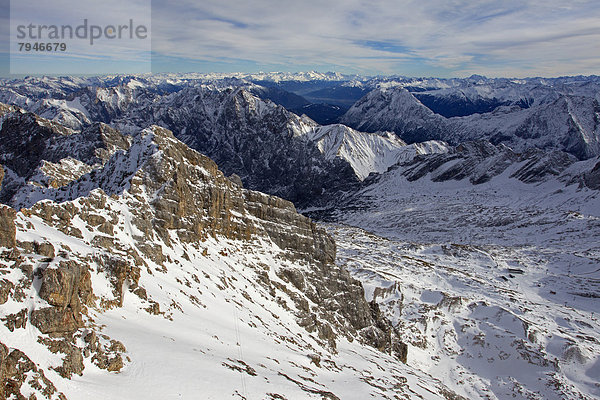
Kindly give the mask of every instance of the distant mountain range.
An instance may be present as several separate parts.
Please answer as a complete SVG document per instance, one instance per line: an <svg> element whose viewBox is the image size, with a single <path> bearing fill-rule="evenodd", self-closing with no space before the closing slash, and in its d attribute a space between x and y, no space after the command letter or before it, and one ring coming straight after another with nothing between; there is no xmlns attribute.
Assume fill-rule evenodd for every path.
<svg viewBox="0 0 600 400"><path fill-rule="evenodd" d="M248 187L282 196L304 206L309 205L315 198L337 193L362 180L370 173L381 173L401 159L390 156L390 152L404 152L402 141L413 143L436 140L456 145L466 141L486 140L495 145L502 143L521 153L532 148L548 151L566 151L581 160L600 155L600 108L598 104L600 77L575 77L548 79L535 78L522 80L492 79L476 76L464 79L422 79L395 77L365 78L335 74L240 74L232 76L213 74L177 74L132 76L33 78L3 82L0 101L18 106L78 131L96 122L103 122L128 133L156 124L172 130L176 136L193 148L213 158L227 174L237 173ZM322 128L311 119L292 113L305 108L350 107L340 119L348 127ZM315 95L331 101L326 106L309 102ZM397 138L381 132L393 131ZM323 147L326 142L337 151ZM325 140L335 132L336 139Z"/></svg>

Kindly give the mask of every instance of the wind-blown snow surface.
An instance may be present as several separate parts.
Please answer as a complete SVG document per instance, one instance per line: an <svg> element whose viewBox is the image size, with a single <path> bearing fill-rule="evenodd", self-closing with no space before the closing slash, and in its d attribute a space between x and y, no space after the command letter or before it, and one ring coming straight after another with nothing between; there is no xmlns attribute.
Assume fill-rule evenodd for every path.
<svg viewBox="0 0 600 400"><path fill-rule="evenodd" d="M330 225L338 246L338 261L365 285L367 300L376 299L387 316L392 319L410 344L407 363L439 378L452 389L468 398L499 398L568 399L600 397L600 278L600 194L596 191L565 184L555 178L536 184L527 184L510 177L512 168L480 185L472 185L468 179L432 182L429 175L412 182L407 181L401 168L389 172L360 193L350 207L339 212L336 219L367 230L342 225ZM563 174L575 173L584 166L578 162Z"/></svg>

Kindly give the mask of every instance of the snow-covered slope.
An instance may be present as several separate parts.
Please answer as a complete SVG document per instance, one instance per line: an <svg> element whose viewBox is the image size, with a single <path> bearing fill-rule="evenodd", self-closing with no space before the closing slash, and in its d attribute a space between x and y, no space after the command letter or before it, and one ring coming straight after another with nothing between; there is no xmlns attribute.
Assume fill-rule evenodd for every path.
<svg viewBox="0 0 600 400"><path fill-rule="evenodd" d="M17 171L1 168L0 184L14 187L9 202L15 209L0 205L0 304L0 359L3 396L47 398L222 398L226 397L362 399L366 397L393 398L398 395L440 399L452 392L438 380L402 363L407 353L399 333L365 300L362 285L335 263L335 243L325 231L297 212L291 202L243 188L226 178L210 159L188 148L168 131L155 125L127 137L100 124L96 142L87 140L94 135L57 129L52 123L26 113L20 113L28 129L16 129L16 118L3 127L22 137L14 142L29 149ZM60 168L46 169L47 164L71 163L95 145L96 158L90 156L87 173L62 176ZM13 162L9 145L2 148L3 164Z"/></svg>
<svg viewBox="0 0 600 400"><path fill-rule="evenodd" d="M382 130L394 131L402 139L409 142L420 142L433 139L440 139L444 136L445 120L442 116L436 114L422 104L407 90L401 87L382 88L371 91L349 109L340 122L356 129L370 132Z"/></svg>
<svg viewBox="0 0 600 400"><path fill-rule="evenodd" d="M564 153L544 153L538 150L520 156L505 148L478 142L464 144L447 153L421 156L373 179L352 199L333 213L329 218L345 225L330 225L339 249L338 261L365 285L367 300L377 300L381 310L406 336L409 343L408 363L440 379L465 398L538 398L593 399L599 397L600 327L597 312L600 307L600 193L595 185L599 159L579 161Z"/></svg>
<svg viewBox="0 0 600 400"><path fill-rule="evenodd" d="M493 244L493 238L488 236L489 244L470 244L462 232L448 232L447 239L439 242L422 242L420 237L432 226L420 221L415 223L421 232L414 239L398 230L396 239L390 239L356 228L334 225L329 228L339 246L339 262L365 285L367 300L376 299L382 312L404 333L409 343L408 364L439 378L458 394L470 399L597 399L600 395L597 383L600 379L598 334L600 326L597 316L599 283L597 267L598 247L584 255L576 249L565 251L558 246L540 247L531 244L510 246ZM451 218L457 218L457 208L465 205L445 203L430 213L424 212L429 218L438 213L452 213ZM566 238L560 246L571 247L572 241ZM415 201L405 205L415 208L419 204ZM380 221L391 216L382 212ZM571 221L563 226L577 227ZM377 225L364 225L374 230ZM585 222L591 216L581 216ZM463 217L469 216L465 207ZM588 236L588 248L592 238Z"/></svg>
<svg viewBox="0 0 600 400"><path fill-rule="evenodd" d="M372 173L381 174L395 164L412 160L418 154L442 153L447 151L448 147L444 142L434 141L408 145L392 133L388 132L366 133L357 131L340 124L316 127L305 134L308 140L316 143L318 148L328 160L338 158L348 162L361 182Z"/></svg>

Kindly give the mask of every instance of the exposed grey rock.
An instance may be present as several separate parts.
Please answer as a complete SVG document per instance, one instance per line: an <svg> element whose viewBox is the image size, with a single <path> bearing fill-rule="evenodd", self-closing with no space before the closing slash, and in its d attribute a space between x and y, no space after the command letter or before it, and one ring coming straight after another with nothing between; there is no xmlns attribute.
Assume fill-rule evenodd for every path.
<svg viewBox="0 0 600 400"><path fill-rule="evenodd" d="M0 203L0 247L12 248L16 246L16 229L15 222L16 214L15 210Z"/></svg>
<svg viewBox="0 0 600 400"><path fill-rule="evenodd" d="M587 186L592 189L600 190L600 162L596 163L592 170L584 175L584 181L586 185Z"/></svg>
<svg viewBox="0 0 600 400"><path fill-rule="evenodd" d="M573 155L560 151L544 152L537 149L532 149L520 156L521 160L525 161L525 165L510 176L516 178L525 183L533 183L538 182L549 176L557 176L577 160Z"/></svg>
<svg viewBox="0 0 600 400"><path fill-rule="evenodd" d="M109 126L99 123L93 124L76 134L71 130L55 122L46 120L28 112L12 113L5 119L0 129L0 163L12 173L8 174L4 170L4 178L0 192L0 201L6 204L15 206L19 191L26 185L35 185L40 190L59 189L89 173L96 167L101 165L117 150L126 150L129 146L128 138ZM63 163L64 160L74 160L70 162ZM73 168L73 163L77 164L78 168ZM18 204L18 209L25 204Z"/></svg>
<svg viewBox="0 0 600 400"><path fill-rule="evenodd" d="M14 285L10 280L4 279L0 279L0 305L6 303L10 295L10 294L14 287Z"/></svg>
<svg viewBox="0 0 600 400"><path fill-rule="evenodd" d="M128 261L121 258L113 257L103 257L99 259L99 261L109 275L113 288L113 292L117 301L116 305L123 306L123 287L126 282L131 291L133 291L144 288L138 288L138 283L140 276L140 268L129 263Z"/></svg>
<svg viewBox="0 0 600 400"><path fill-rule="evenodd" d="M240 177L236 174L233 174L229 176L229 180L233 183L237 185L238 187L243 188L243 183ZM1 183L1 178L0 181Z"/></svg>
<svg viewBox="0 0 600 400"><path fill-rule="evenodd" d="M81 317L75 315L72 309L68 308L62 310L55 307L45 307L47 308L38 309L31 312L31 323L39 329L43 334L60 334L71 333L82 327L81 321L77 321L77 317Z"/></svg>
<svg viewBox="0 0 600 400"><path fill-rule="evenodd" d="M509 166L518 166L510 176L526 183L534 183L543 181L551 177L556 177L577 161L575 157L567 153L559 151L547 152L536 149L532 149L522 154L516 153L502 144L494 145L486 141L464 142L447 153L419 155L409 162L392 168L400 169L409 181L414 181L420 179L429 174L433 182L468 179L473 184L482 184L506 171Z"/></svg>
<svg viewBox="0 0 600 400"><path fill-rule="evenodd" d="M257 192L245 190L244 194L247 209L250 214L266 222L263 226L268 237L280 247L292 250L300 258L305 258L309 260L315 260L329 264L335 260L335 243L329 235L308 218L296 212L294 205L290 202L276 197Z"/></svg>
<svg viewBox="0 0 600 400"><path fill-rule="evenodd" d="M34 362L21 351L17 349L10 349L2 343L0 343L0 398L5 399L13 398L19 400L31 400L33 397L27 397L21 392L21 388L24 383L31 387L36 387L47 399L56 398L62 400L66 400L65 394L60 393L49 379L45 377L44 371L36 366Z"/></svg>

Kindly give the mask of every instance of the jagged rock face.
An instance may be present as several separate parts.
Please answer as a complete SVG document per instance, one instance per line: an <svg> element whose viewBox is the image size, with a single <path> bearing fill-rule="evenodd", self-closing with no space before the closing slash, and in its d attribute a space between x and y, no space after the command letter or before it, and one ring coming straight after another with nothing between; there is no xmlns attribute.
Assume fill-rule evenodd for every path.
<svg viewBox="0 0 600 400"><path fill-rule="evenodd" d="M523 182L528 183L533 183L538 182L552 176L556 177L577 161L575 157L567 153L559 151L546 152L536 149L532 149L518 157L520 161L524 161L524 164L510 176L518 179Z"/></svg>
<svg viewBox="0 0 600 400"><path fill-rule="evenodd" d="M444 140L444 118L434 113L418 101L413 95L403 88L373 90L352 106L342 118L341 122L356 129L369 132L382 131L393 131L403 140L409 143L422 142L428 140Z"/></svg>
<svg viewBox="0 0 600 400"><path fill-rule="evenodd" d="M103 123L93 123L73 137L74 131L58 123L41 118L34 114L20 110L16 111L5 115L0 134L2 141L0 149L3 158L2 161L4 165L22 176L25 171L30 171L43 160L54 163L69 157L73 158L91 165L105 161L115 150L128 148L127 138Z"/></svg>
<svg viewBox="0 0 600 400"><path fill-rule="evenodd" d="M66 397L61 393L57 391L53 383L46 378L43 371L38 368L24 353L17 349L10 350L7 346L0 342L0 397L6 399L13 398L26 400L21 391L21 387L25 384L31 387L35 387L48 399L53 399L66 400Z"/></svg>
<svg viewBox="0 0 600 400"><path fill-rule="evenodd" d="M133 120L141 123L149 117L158 124L173 130L174 134L189 146L212 158L227 175L236 173L248 188L271 193L292 201L297 204L305 204L318 195L341 188L342 184L355 182L356 178L350 166L339 159L326 160L316 146L297 136L316 125L311 121L303 120L279 106L264 102L242 89L211 90L200 88L196 89L186 89L153 105L150 115L134 115Z"/></svg>
<svg viewBox="0 0 600 400"><path fill-rule="evenodd" d="M32 311L31 315L31 323L38 328L41 333L46 334L63 334L72 333L83 326L81 322L77 320L78 315L77 315L70 309L61 310L54 307L50 307Z"/></svg>
<svg viewBox="0 0 600 400"><path fill-rule="evenodd" d="M7 114L0 130L0 161L7 170L0 192L0 200L6 204L16 204L19 190L25 182L36 185L41 188L60 188L90 172L96 167L103 164L116 150L125 150L129 147L128 138L104 124L93 124L74 136L74 132L57 123L46 120L30 113L19 111Z"/></svg>
<svg viewBox="0 0 600 400"><path fill-rule="evenodd" d="M0 299L13 306L28 299L22 294L34 286L40 299L21 309L25 312L4 316L4 324L12 333L35 327L41 334L39 340L50 352L62 355L62 364L49 366L65 378L84 373L86 358L103 370L118 371L126 366L125 347L112 339L103 338L89 313L130 306L132 294L140 309L159 318L172 319L178 303L159 303L153 299L162 291L147 290L155 274L178 273L174 266L185 264L194 271L205 263L215 263L202 247L205 242L222 241L239 249L247 247L254 266L258 287L279 302L286 296L285 308L310 335L329 351L334 351L341 337L361 342L404 359L400 338L380 314L374 312L366 301L360 283L335 264L335 243L331 237L308 218L299 214L290 201L247 189L225 177L213 161L183 144L168 130L155 126L127 137L101 124L78 133L42 128L34 116L26 116L25 121L38 136L40 155L32 153L18 173L32 178L28 181L10 177L14 190L9 202L21 212L4 207L11 229L5 241L15 252L2 254L7 261L11 257L20 271L2 289ZM55 168L53 178L62 185L40 185L33 179L48 162L58 165L64 160L67 143L77 150L82 140L82 153L97 157L80 176L64 176ZM269 243L282 267L264 267L260 257L252 256L253 248L261 248L261 243ZM56 235L35 241L15 240L16 225L22 237L36 235L34 226L43 224L42 232L56 231ZM238 278L221 278L218 289L225 290ZM185 287L202 282L194 272ZM218 255L227 260L229 250L223 245ZM23 135L14 119L11 131ZM188 297L195 304L201 303L195 294ZM254 303L247 293L243 298ZM76 157L74 150L67 157Z"/></svg>
<svg viewBox="0 0 600 400"><path fill-rule="evenodd" d="M53 103L39 106L39 112L58 121L73 120L69 125L75 129L82 129L95 121L108 123L127 132L135 132L154 124L167 128L189 146L212 158L227 175L235 173L240 176L246 187L280 196L292 201L296 204L305 205L317 196L336 193L349 184L355 183L357 179L350 165L341 159L327 160L315 145L298 135L318 125L308 118L302 118L269 101L263 101L243 88L187 87L168 94L159 88L132 88L126 85L111 87L86 87L81 90L60 95L71 101L77 100L85 109L85 113L64 104L62 108ZM27 102L15 102L32 109ZM13 100L5 95L5 100Z"/></svg>
<svg viewBox="0 0 600 400"><path fill-rule="evenodd" d="M0 132L0 140L2 159L1 161L4 166L20 174L24 171L29 171L38 164L43 157L45 150L52 145L47 140L56 134L67 136L71 132L58 124L39 118L33 114L29 113L21 113L17 112L10 115L4 119Z"/></svg>
<svg viewBox="0 0 600 400"><path fill-rule="evenodd" d="M1 279L0 282L0 305L5 304L8 300L9 296L11 292L14 288L14 284L9 280L5 279Z"/></svg>
<svg viewBox="0 0 600 400"><path fill-rule="evenodd" d="M584 179L585 183L589 188L593 189L600 190L600 162L597 162L591 171L584 175Z"/></svg>
<svg viewBox="0 0 600 400"><path fill-rule="evenodd" d="M97 179L97 184L108 193L117 194L125 187L142 204L148 204L149 208L141 207L134 210L136 227L148 237L156 235L167 244L171 241L170 231L177 231L178 239L185 243L196 243L207 236L223 236L230 239L243 240L264 236L282 248L290 251L294 258L317 263L322 271L314 274L314 282L323 287L339 281L352 285L358 284L347 276L343 279L330 277L327 272L335 258L335 245L331 237L309 219L297 213L293 204L286 200L241 188L227 179L212 160L192 150L174 138L170 132L156 126L152 130L134 137L128 152L117 154L94 173L68 185L68 190L49 189L44 194L51 198L55 196L62 201L77 197L81 187L89 187L89 179ZM78 235L69 222L77 216L92 225L98 225L100 221L91 213L77 213L77 209L71 206L45 202L36 204L26 213L36 215L57 226L66 234ZM51 277L64 276L60 284L51 283L57 280L52 277L47 285L43 284L40 295L54 305L63 307L70 297L52 290L64 286L68 276L80 276L72 267L70 275L60 269L49 271ZM56 329L47 320L62 318L66 331L76 327L76 318L71 318L72 313L51 311L45 319L47 311L41 310L36 320L48 332ZM84 201L91 209L102 207L103 199L94 197ZM151 248L146 248L148 258L155 259L163 257ZM128 179L129 183L123 182L114 186L115 177ZM125 173L117 168L128 164L132 169ZM71 293L72 285L67 285L64 293ZM313 301L323 301L316 294ZM362 329L364 324L357 324L357 329ZM55 297L65 300L59 304ZM329 287L332 293L338 292Z"/></svg>
<svg viewBox="0 0 600 400"><path fill-rule="evenodd" d="M307 217L297 213L292 202L254 191L244 190L247 211L253 216L267 222L263 227L264 231L272 241L282 248L293 249L299 254L310 255L310 259L327 264L332 262L335 258L335 244L332 238ZM290 235L286 225L294 227L296 234Z"/></svg>
<svg viewBox="0 0 600 400"><path fill-rule="evenodd" d="M212 160L194 151L175 139L169 131L155 126L152 138L156 147L153 151L160 152L161 157L144 156L144 163L132 178L129 191L143 199L143 194L152 194L155 200L150 203L154 212L152 230L157 233L168 243L168 230L177 230L180 240L187 242L195 242L207 235L222 235L230 239L247 240L257 234L264 234L284 249L291 249L301 257L329 263L335 258L335 247L331 238L318 228L307 218L297 213L293 204L288 201L241 188L227 179ZM252 216L263 222L261 226L252 222ZM134 140L133 149L140 144Z"/></svg>
<svg viewBox="0 0 600 400"><path fill-rule="evenodd" d="M140 168L131 179L130 192L143 200L144 194L150 194L156 199L150 202L154 210L153 227L166 241L168 237L167 231L173 229L190 236L181 238L189 242L198 240L204 234L221 234L227 237L242 239L248 239L254 231L252 226L234 218L232 212L244 213L242 191L217 170L216 164L206 157L192 150L174 138L170 132L160 128L154 128L153 137L145 140L153 140L152 151L162 153L160 158L145 153L149 148L141 148L140 140L133 143L134 149L140 148L145 160L141 160ZM140 138L142 142L146 138Z"/></svg>
<svg viewBox="0 0 600 400"><path fill-rule="evenodd" d="M89 130L66 137L71 142L79 140L90 145L85 149L88 154L115 155L89 167L95 168L81 177L57 188L52 186L44 188L29 184L23 184L12 191L16 194L9 203L18 208L30 206L32 199L44 197L60 201L68 201L99 187L109 194L119 194L126 189L141 201L146 202L146 196L153 197L151 218L144 210L140 210L139 227L145 234L157 233L168 243L168 230L178 230L181 241L194 242L207 235L222 235L229 238L247 240L255 233L264 233L284 248L294 249L298 254L313 255L320 261L329 262L334 258L335 248L328 236L324 234L307 218L297 214L292 203L282 199L243 189L226 178L213 161L188 147L174 138L171 132L159 127L130 139L103 125L96 125L92 132L99 134L100 141L89 141ZM43 157L31 156L26 168L20 170L23 175L30 176L48 160L59 161L68 146L55 145L51 151L42 146ZM75 210L43 203L34 205L32 212L43 214L47 218L59 216L66 228L75 216ZM66 138L61 132L44 132L48 135L42 143L57 143ZM96 221L93 214L86 217L92 225L102 224L110 233L110 226L103 221ZM267 222L264 227L258 227L247 217L256 217ZM298 227L298 232L278 228L282 223ZM315 253L311 251L314 243L318 243ZM117 149L129 151L115 153ZM13 129L13 133L23 132ZM93 150L94 143L99 147Z"/></svg>
<svg viewBox="0 0 600 400"><path fill-rule="evenodd" d="M15 222L16 214L15 210L11 208L4 205L0 204L0 247L4 247L11 248L15 247L16 243L16 231Z"/></svg>
<svg viewBox="0 0 600 400"><path fill-rule="evenodd" d="M578 160L575 157L564 152L557 151L548 153L536 149L532 149L522 154L515 153L509 148L503 145L495 146L485 140L476 142L466 142L456 147L447 153L419 155L412 160L396 167L410 181L415 181L429 175L434 182L468 179L473 184L482 184L499 175L511 168L510 177L526 183L533 183L540 182L559 175Z"/></svg>

